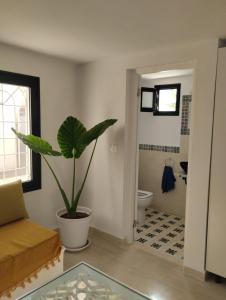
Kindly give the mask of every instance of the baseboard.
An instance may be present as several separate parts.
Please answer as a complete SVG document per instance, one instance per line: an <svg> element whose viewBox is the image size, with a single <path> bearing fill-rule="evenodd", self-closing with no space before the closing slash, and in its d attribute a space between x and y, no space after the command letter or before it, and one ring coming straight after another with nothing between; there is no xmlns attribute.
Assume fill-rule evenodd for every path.
<svg viewBox="0 0 226 300"><path fill-rule="evenodd" d="M114 235L113 233L105 230L101 228L99 228L95 226L92 224L90 226L90 232L95 232L95 231L100 233L108 235L119 240L124 241L125 239L119 236Z"/></svg>
<svg viewBox="0 0 226 300"><path fill-rule="evenodd" d="M96 227L92 226L90 226L89 229L89 235L96 234L94 233L99 234L111 237L112 238L116 239L121 242L126 242L127 244L126 240L115 236L108 232L102 230ZM59 228L55 228L54 230L59 233Z"/></svg>
<svg viewBox="0 0 226 300"><path fill-rule="evenodd" d="M184 269L184 273L185 275L200 281L204 282L206 279L206 272L204 271L203 273L195 270L188 267L185 267L184 265L183 271Z"/></svg>

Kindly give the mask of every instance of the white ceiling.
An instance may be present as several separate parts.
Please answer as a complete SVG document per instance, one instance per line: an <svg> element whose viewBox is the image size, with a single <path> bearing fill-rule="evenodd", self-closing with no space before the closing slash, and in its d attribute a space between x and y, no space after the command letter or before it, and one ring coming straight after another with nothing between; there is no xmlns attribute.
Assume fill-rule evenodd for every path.
<svg viewBox="0 0 226 300"><path fill-rule="evenodd" d="M176 77L192 75L193 73L193 69L180 69L176 70L170 70L162 71L154 73L146 74L141 75L142 78L147 79L156 79L165 78Z"/></svg>
<svg viewBox="0 0 226 300"><path fill-rule="evenodd" d="M42 52L82 62L94 60L109 56L145 52L154 47L163 46L209 38L226 36L226 0L0 0L0 41Z"/></svg>

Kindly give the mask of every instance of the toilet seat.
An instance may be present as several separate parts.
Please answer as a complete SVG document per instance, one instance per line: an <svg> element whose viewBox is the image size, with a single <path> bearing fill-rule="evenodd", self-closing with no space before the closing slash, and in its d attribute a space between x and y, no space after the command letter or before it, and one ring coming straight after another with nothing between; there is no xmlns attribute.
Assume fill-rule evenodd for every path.
<svg viewBox="0 0 226 300"><path fill-rule="evenodd" d="M144 199L149 197L153 195L153 193L148 191L138 190L137 195L140 199Z"/></svg>

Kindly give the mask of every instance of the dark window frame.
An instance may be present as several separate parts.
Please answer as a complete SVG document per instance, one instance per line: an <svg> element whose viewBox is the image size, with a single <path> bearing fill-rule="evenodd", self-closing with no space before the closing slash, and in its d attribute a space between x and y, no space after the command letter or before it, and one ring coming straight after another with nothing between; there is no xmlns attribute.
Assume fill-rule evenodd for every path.
<svg viewBox="0 0 226 300"><path fill-rule="evenodd" d="M143 112L153 112L154 108L155 98L155 90L154 88L142 87L141 88L141 98L140 111ZM153 93L153 101L152 108L143 107L142 104L143 106L143 92L149 92Z"/></svg>
<svg viewBox="0 0 226 300"><path fill-rule="evenodd" d="M154 87L156 92L155 95L155 107L153 113L156 116L179 116L180 110L180 102L181 88L181 84L179 83L175 83L177 84L171 84L155 85ZM159 102L159 91L166 89L177 89L176 106L176 110L174 111L160 111L158 110Z"/></svg>
<svg viewBox="0 0 226 300"><path fill-rule="evenodd" d="M27 75L0 70L0 83L11 84L21 86L30 87L30 98L31 120L31 132L32 134L40 137L41 133L40 126L40 78L38 77ZM23 187L23 192L29 192L35 190L41 189L41 159L40 155L31 151L32 169L32 180L22 183Z"/></svg>

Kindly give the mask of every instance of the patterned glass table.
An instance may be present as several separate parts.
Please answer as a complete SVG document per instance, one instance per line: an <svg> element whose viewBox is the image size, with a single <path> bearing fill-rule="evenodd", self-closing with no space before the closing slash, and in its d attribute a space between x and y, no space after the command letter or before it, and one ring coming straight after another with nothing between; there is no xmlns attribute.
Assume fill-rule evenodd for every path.
<svg viewBox="0 0 226 300"><path fill-rule="evenodd" d="M20 298L20 300L88 300L100 299L107 300L138 300L151 299L108 276L102 272L83 262L65 272L60 276L53 280L47 283L43 286Z"/></svg>

